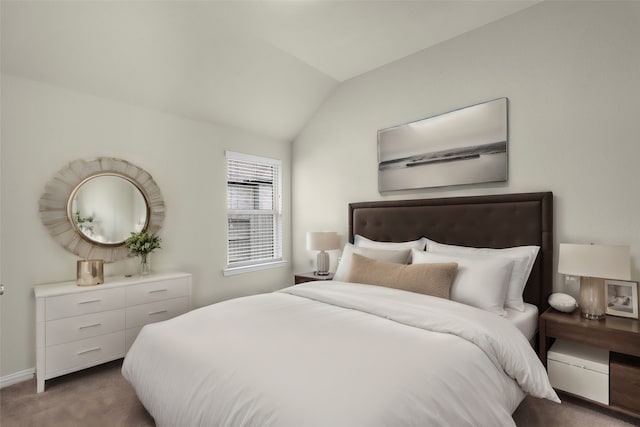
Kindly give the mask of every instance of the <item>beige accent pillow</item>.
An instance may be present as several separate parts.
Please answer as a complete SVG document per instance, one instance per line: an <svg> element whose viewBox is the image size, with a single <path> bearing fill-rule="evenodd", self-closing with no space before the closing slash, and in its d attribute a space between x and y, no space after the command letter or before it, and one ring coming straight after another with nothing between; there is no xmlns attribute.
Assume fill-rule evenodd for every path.
<svg viewBox="0 0 640 427"><path fill-rule="evenodd" d="M400 264L408 264L411 260L411 249L400 249L396 250L368 248L362 247L357 247L350 243L346 243L344 247L340 260L333 279L335 281L345 281L351 268L351 258L354 253L373 259Z"/></svg>
<svg viewBox="0 0 640 427"><path fill-rule="evenodd" d="M457 269L457 263L414 264L410 265L397 264L376 260L354 253L352 257L350 270L347 276L346 282L369 284L381 286L429 295L442 298L449 299L451 286L455 277Z"/></svg>

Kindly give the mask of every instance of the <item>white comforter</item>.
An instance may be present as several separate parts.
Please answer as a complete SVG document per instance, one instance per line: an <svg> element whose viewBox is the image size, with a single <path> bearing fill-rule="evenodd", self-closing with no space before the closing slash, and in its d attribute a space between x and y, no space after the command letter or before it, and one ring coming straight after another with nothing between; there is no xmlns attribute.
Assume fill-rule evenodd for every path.
<svg viewBox="0 0 640 427"><path fill-rule="evenodd" d="M314 282L288 288L278 292L236 299L201 308L171 320L145 326L126 356L122 371L159 426L277 426L282 427L321 426L514 426L511 415L526 394L559 401L549 382L544 369L524 336L507 321L493 314L447 300L374 286L331 282Z"/></svg>

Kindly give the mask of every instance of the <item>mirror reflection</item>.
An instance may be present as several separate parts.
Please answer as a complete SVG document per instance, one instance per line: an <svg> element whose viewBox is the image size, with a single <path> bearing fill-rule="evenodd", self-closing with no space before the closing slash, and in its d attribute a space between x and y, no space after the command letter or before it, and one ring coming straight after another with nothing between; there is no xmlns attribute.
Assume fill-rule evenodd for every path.
<svg viewBox="0 0 640 427"><path fill-rule="evenodd" d="M122 176L111 174L101 174L82 181L71 195L68 205L68 215L77 230L90 242L106 245L120 245L129 237L131 232L139 232L146 228L148 221L148 208L146 200L142 192L134 183Z"/></svg>

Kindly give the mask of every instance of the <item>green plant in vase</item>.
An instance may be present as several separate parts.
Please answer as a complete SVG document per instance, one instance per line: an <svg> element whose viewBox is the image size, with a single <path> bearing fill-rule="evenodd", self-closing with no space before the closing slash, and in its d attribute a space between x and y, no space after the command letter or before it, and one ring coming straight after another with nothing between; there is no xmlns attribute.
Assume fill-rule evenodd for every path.
<svg viewBox="0 0 640 427"><path fill-rule="evenodd" d="M151 253L156 249L160 249L161 238L156 234L143 231L138 233L132 232L130 237L125 240L124 245L128 249L130 254L138 256L140 259L140 270L139 272L141 276L148 275L150 272L150 268L148 256Z"/></svg>

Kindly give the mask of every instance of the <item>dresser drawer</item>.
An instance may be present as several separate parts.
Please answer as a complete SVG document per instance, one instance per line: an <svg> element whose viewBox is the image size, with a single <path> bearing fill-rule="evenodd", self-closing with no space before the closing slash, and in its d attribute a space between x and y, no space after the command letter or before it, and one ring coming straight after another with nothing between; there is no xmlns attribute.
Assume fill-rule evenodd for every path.
<svg viewBox="0 0 640 427"><path fill-rule="evenodd" d="M123 308L125 305L125 290L122 288L114 288L112 289L98 290L87 292L82 292L46 298L45 303L45 318L47 321L56 319Z"/></svg>
<svg viewBox="0 0 640 427"><path fill-rule="evenodd" d="M187 312L190 308L190 297L183 297L160 301L147 304L133 306L126 309L126 328L131 328L169 319L183 313Z"/></svg>
<svg viewBox="0 0 640 427"><path fill-rule="evenodd" d="M126 289L126 301L128 306L150 303L151 302L191 295L190 294L190 278L179 278L146 283L132 287Z"/></svg>
<svg viewBox="0 0 640 427"><path fill-rule="evenodd" d="M45 345L48 347L60 344L115 332L124 329L125 319L125 309L108 311L54 320L46 323L45 327L46 331Z"/></svg>
<svg viewBox="0 0 640 427"><path fill-rule="evenodd" d="M68 372L74 371L88 367L124 356L124 331L99 336L63 344L47 348L46 353L45 369L47 377L52 377Z"/></svg>

